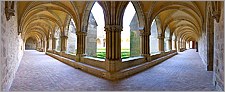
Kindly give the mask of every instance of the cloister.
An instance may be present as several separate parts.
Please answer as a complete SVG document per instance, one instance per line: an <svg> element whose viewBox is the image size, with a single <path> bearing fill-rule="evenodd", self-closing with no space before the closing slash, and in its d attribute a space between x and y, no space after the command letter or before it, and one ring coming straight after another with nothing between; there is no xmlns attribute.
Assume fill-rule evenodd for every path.
<svg viewBox="0 0 225 92"><path fill-rule="evenodd" d="M150 91L157 90L161 91L166 90L172 90L187 91L191 90L198 91L224 91L224 2L222 1L124 1L1 1L1 30L0 34L1 66L1 90L6 91L26 91L73 90L77 91L82 90L106 90L110 91L117 90L145 90ZM115 81L124 81L125 87L117 86L123 84L114 85ZM174 83L172 87L168 86L163 87L170 84L170 80ZM192 83L182 84L191 80L193 77ZM49 88L42 88L41 85L50 86ZM143 83L150 86L138 85L139 83ZM163 79L157 79L157 73ZM190 88L185 85L193 84ZM43 82L46 78L50 82ZM134 85L128 83L133 80ZM89 82L94 84L90 88ZM157 83L157 87L150 83ZM178 79L174 80L171 74ZM180 79L185 77L190 80ZM84 86L78 86L81 82ZM174 86L176 84L185 87ZM103 89L95 87L99 85ZM56 88L50 85L56 85ZM140 77L140 81L136 81ZM204 84L204 88L200 87ZM165 79L168 75L168 80ZM36 78L41 80L35 80Z"/></svg>

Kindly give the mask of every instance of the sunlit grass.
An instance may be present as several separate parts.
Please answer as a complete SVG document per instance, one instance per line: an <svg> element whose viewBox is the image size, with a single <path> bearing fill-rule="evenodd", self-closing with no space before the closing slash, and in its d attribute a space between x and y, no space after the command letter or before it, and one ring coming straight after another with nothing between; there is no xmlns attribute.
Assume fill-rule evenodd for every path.
<svg viewBox="0 0 225 92"><path fill-rule="evenodd" d="M106 55L106 48L98 48L97 50L97 54L96 52L97 56L95 57L105 59ZM123 59L131 57L130 56L130 49L126 48L122 48L121 55L122 60Z"/></svg>

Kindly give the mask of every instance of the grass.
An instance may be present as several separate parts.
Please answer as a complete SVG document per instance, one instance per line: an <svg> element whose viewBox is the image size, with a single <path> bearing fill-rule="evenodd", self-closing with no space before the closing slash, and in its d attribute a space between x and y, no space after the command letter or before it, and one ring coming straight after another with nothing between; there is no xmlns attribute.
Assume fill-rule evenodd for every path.
<svg viewBox="0 0 225 92"><path fill-rule="evenodd" d="M106 55L106 48L98 48L97 50L97 54L96 52L97 56L95 57L105 59ZM123 59L131 57L130 56L130 49L126 48L122 48L121 55L122 60Z"/></svg>

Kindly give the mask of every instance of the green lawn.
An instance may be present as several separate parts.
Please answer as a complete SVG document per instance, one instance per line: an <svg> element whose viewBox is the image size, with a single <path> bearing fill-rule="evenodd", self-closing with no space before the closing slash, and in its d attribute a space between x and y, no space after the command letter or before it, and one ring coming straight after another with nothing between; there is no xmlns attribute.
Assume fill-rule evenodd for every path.
<svg viewBox="0 0 225 92"><path fill-rule="evenodd" d="M97 51L97 58L101 58L104 59L106 55L106 54L105 50L106 52L105 48L98 48ZM126 48L122 48L121 57L123 59L131 57L130 56L130 49Z"/></svg>

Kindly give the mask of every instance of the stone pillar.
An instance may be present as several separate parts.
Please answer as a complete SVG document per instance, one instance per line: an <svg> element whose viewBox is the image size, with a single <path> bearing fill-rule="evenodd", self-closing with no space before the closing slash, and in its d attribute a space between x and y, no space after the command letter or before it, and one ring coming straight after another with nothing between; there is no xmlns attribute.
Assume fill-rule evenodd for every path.
<svg viewBox="0 0 225 92"><path fill-rule="evenodd" d="M181 40L180 43L180 49L184 48L183 47L183 40Z"/></svg>
<svg viewBox="0 0 225 92"><path fill-rule="evenodd" d="M61 52L64 53L66 52L67 45L67 41L68 37L66 36L61 36Z"/></svg>
<svg viewBox="0 0 225 92"><path fill-rule="evenodd" d="M172 51L172 37L169 37L168 41L167 39L168 43L169 47L168 45L170 51Z"/></svg>
<svg viewBox="0 0 225 92"><path fill-rule="evenodd" d="M42 45L43 43L42 48L43 53L45 50L45 45L46 47L45 42L45 40L42 40Z"/></svg>
<svg viewBox="0 0 225 92"><path fill-rule="evenodd" d="M177 44L177 51L180 52L180 41L178 39Z"/></svg>
<svg viewBox="0 0 225 92"><path fill-rule="evenodd" d="M164 35L163 34L159 34L158 37L159 48L159 52L162 53L164 53L165 52L164 47Z"/></svg>
<svg viewBox="0 0 225 92"><path fill-rule="evenodd" d="M112 73L118 71L119 69L119 67L118 62L119 64L122 60L121 59L121 36L122 26L118 25L107 25L105 26L106 36L106 70Z"/></svg>
<svg viewBox="0 0 225 92"><path fill-rule="evenodd" d="M151 61L150 54L150 48L149 44L150 42L149 38L150 34L148 31L148 33L143 30L140 31L140 35L141 49L141 56L144 56L146 61Z"/></svg>
<svg viewBox="0 0 225 92"><path fill-rule="evenodd" d="M52 50L55 51L56 51L56 38L53 37L52 40Z"/></svg>
<svg viewBox="0 0 225 92"><path fill-rule="evenodd" d="M40 45L40 50L38 51L42 52L43 51L44 43L43 45L43 40L41 38Z"/></svg>
<svg viewBox="0 0 225 92"><path fill-rule="evenodd" d="M86 32L82 32L78 31L76 32L77 38L77 47L76 60L78 62L80 62L80 58L84 56L85 56L85 44L87 33Z"/></svg>
<svg viewBox="0 0 225 92"><path fill-rule="evenodd" d="M198 42L195 42L196 53L197 51L198 53Z"/></svg>
<svg viewBox="0 0 225 92"><path fill-rule="evenodd" d="M46 50L46 52L49 48L49 38L47 38L46 41L47 41Z"/></svg>
<svg viewBox="0 0 225 92"><path fill-rule="evenodd" d="M183 48L186 49L186 41L183 41Z"/></svg>

